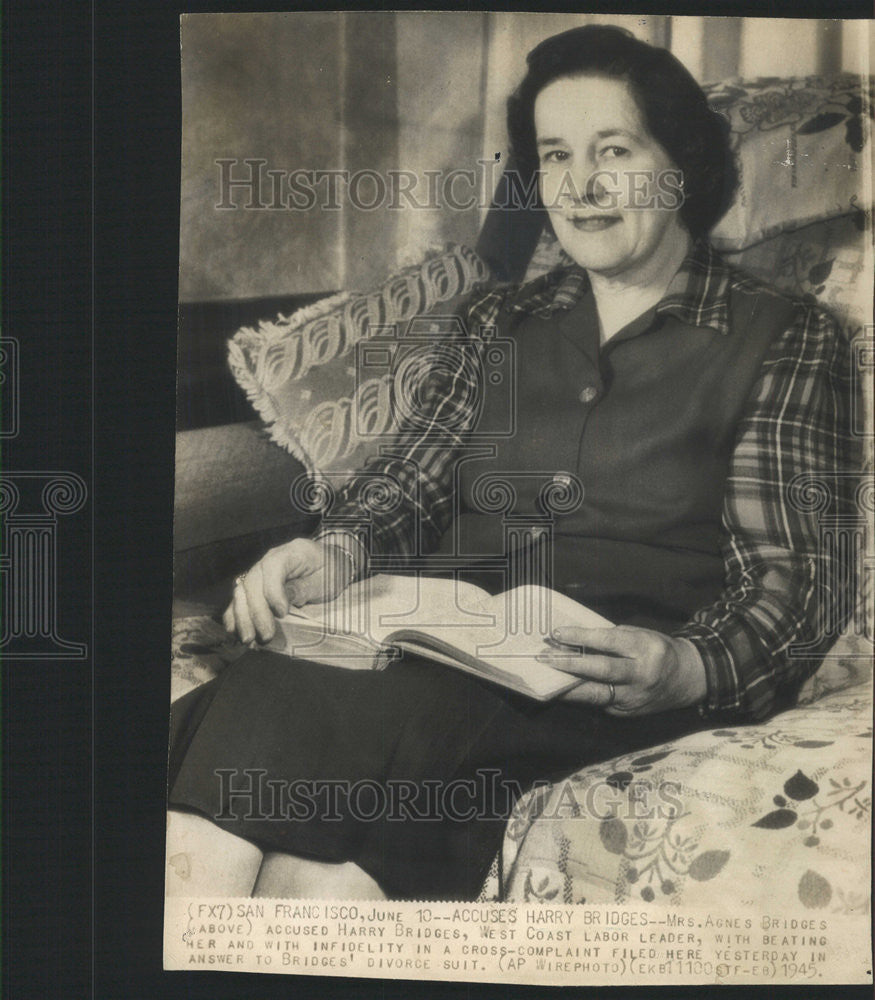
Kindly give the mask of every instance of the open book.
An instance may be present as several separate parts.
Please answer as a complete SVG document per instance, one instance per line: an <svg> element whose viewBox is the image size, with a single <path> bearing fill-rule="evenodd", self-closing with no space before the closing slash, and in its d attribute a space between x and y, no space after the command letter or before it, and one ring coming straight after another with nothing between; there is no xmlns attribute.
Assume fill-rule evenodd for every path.
<svg viewBox="0 0 875 1000"><path fill-rule="evenodd" d="M548 700L576 686L582 679L537 661L553 628L562 626L605 627L612 623L564 595L544 587L523 586L492 596L473 584L443 577L378 575L351 585L333 602L308 604L279 619L275 636L265 647L302 658L354 669L379 669L406 651L457 668L539 700Z"/></svg>

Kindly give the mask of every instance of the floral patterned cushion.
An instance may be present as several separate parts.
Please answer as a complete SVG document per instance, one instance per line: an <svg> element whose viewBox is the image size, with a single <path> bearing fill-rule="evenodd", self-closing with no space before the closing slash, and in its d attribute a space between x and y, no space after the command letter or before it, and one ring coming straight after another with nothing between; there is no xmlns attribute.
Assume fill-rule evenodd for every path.
<svg viewBox="0 0 875 1000"><path fill-rule="evenodd" d="M867 308L871 313L871 287L868 293L868 302L862 286L867 274L866 251L866 219L861 211L811 225L792 232L785 232L740 252L724 252L726 259L763 280L799 297L817 301L831 311L848 329L849 336L854 337L868 321Z"/></svg>
<svg viewBox="0 0 875 1000"><path fill-rule="evenodd" d="M734 906L775 913L805 907L825 912L868 913L872 735L871 646L862 640L843 644L843 654L831 657L805 691L800 705L761 724L703 731L642 753L629 754L583 770L561 782L534 790L519 801L507 829L503 851L501 897L512 901L696 906L710 907L716 893L732 899Z"/></svg>
<svg viewBox="0 0 875 1000"><path fill-rule="evenodd" d="M833 77L767 78L722 81L705 87L711 105L728 118L741 181L735 202L711 236L718 249L742 249L778 233L833 216L852 213L871 206L864 200L863 169L871 160L871 123L874 79L844 73Z"/></svg>
<svg viewBox="0 0 875 1000"><path fill-rule="evenodd" d="M171 639L171 703L190 691L215 677L227 661L225 652L236 645L225 629L210 616L205 608L177 606L174 610Z"/></svg>

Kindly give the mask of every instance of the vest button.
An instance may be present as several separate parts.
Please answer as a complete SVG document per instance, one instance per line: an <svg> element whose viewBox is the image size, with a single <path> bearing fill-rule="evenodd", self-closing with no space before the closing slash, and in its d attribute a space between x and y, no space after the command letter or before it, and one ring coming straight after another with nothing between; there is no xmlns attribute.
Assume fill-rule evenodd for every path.
<svg viewBox="0 0 875 1000"><path fill-rule="evenodd" d="M588 404L593 402L598 394L598 390L593 386L589 385L582 388L578 396L579 401L584 404Z"/></svg>

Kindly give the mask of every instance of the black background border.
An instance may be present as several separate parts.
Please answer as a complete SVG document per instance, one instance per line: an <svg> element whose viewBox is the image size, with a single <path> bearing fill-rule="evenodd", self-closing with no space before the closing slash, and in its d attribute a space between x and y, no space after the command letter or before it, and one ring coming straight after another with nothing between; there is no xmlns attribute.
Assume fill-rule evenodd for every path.
<svg viewBox="0 0 875 1000"><path fill-rule="evenodd" d="M3 334L20 342L21 433L0 449L2 470L64 469L80 474L90 487L87 505L59 525L58 561L59 633L89 645L87 661L3 662L3 996L10 998L133 998L410 997L600 996L749 997L752 988L580 988L568 990L196 972L164 973L161 968L164 809L167 723L177 291L180 114L178 20L180 12L270 9L272 5L121 0L92 3L13 0L3 5ZM600 13L730 14L752 16L873 17L869 2L772 0L767 4L712 1L690 4L600 2L537 7L546 10L598 8ZM769 996L869 997L869 988L804 985L769 989ZM425 9L423 3L372 6L376 10ZM468 3L442 6L459 10L497 7ZM318 4L298 4L295 10L325 9Z"/></svg>

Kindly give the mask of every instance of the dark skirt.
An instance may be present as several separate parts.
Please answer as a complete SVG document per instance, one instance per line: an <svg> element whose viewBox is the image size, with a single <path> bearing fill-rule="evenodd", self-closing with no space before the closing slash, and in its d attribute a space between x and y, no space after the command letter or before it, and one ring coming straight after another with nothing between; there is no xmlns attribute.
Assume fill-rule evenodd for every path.
<svg viewBox="0 0 875 1000"><path fill-rule="evenodd" d="M540 704L452 669L407 655L381 671L349 671L266 651L251 651L226 668L217 678L179 699L172 708L169 789L170 807L202 813L223 828L266 849L332 862L352 861L368 872L391 898L426 900L475 899L500 844L515 799L538 779L556 779L583 766L681 735L702 724L693 710L622 721L595 710L559 702Z"/></svg>

